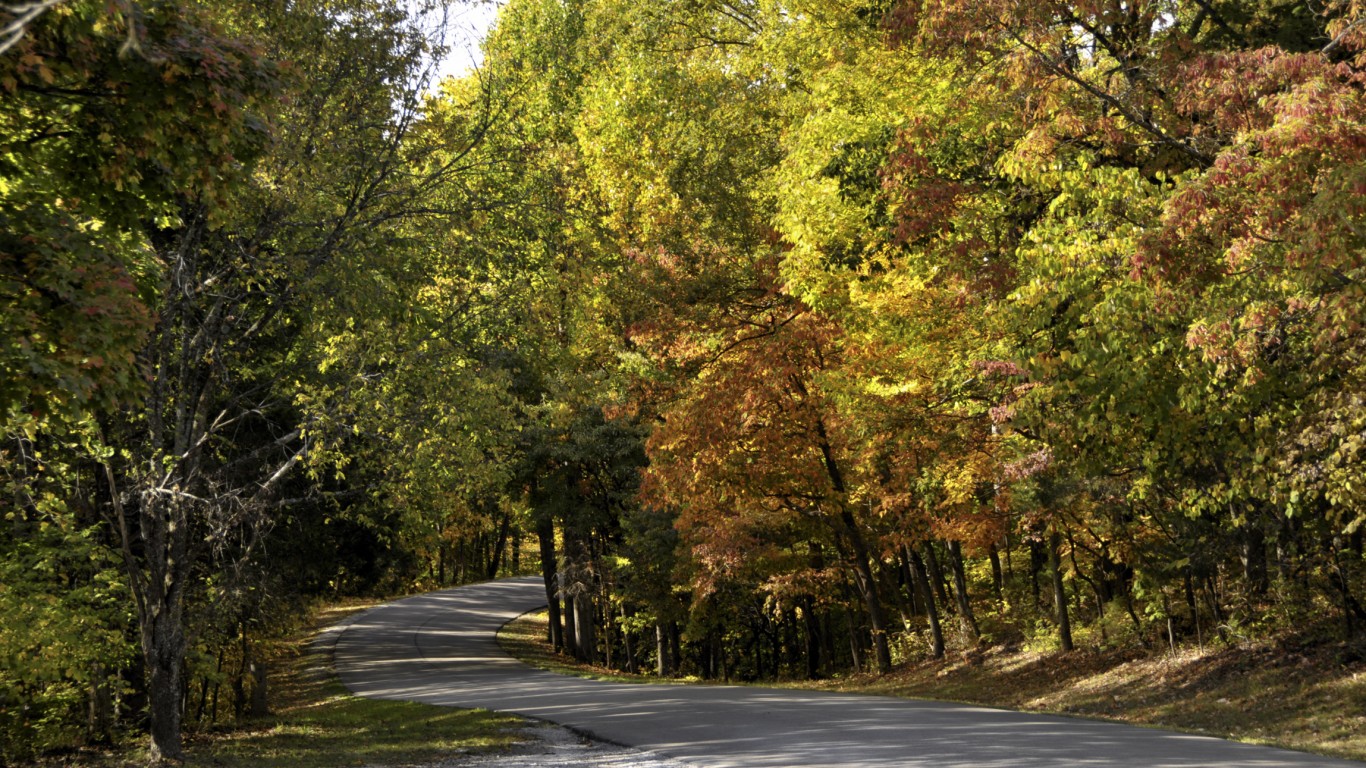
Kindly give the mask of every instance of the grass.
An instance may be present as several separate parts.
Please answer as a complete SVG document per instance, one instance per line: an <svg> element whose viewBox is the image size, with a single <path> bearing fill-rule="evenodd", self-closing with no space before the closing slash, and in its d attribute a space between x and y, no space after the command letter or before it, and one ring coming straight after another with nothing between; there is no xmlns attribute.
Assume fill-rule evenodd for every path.
<svg viewBox="0 0 1366 768"><path fill-rule="evenodd" d="M1327 642L1299 646L1268 643L1151 654L1136 650L1081 650L1069 654L1000 648L900 665L890 676L851 675L818 681L781 681L775 687L869 693L960 702L1027 711L1063 714L1174 729L1366 761L1366 660L1357 648ZM509 653L542 668L584 676L657 683L659 678L630 675L581 664L552 651L545 640L546 613L527 614L506 626L498 638Z"/></svg>
<svg viewBox="0 0 1366 768"><path fill-rule="evenodd" d="M269 645L271 715L230 726L217 726L186 734L187 765L222 768L342 768L346 766L417 766L461 755L503 749L518 741L512 730L524 723L518 717L481 710L464 710L405 702L371 700L350 695L331 670L327 650L311 643L317 631L366 606L324 610L313 617L309 629ZM121 768L145 764L145 750L140 748L100 754L92 752L55 757L41 764L46 767Z"/></svg>
<svg viewBox="0 0 1366 768"><path fill-rule="evenodd" d="M199 734L190 746L191 761L227 768L266 768L274 765L295 768L339 768L343 766L405 766L432 762L455 755L505 748L515 740L509 731L523 722L517 717L480 710L464 710L413 703L366 699L350 695L331 672L319 670L328 662L323 652L309 643L315 632L306 632L278 645L273 668L279 669L272 719L225 731ZM326 626L342 618L341 610L320 613L316 627Z"/></svg>

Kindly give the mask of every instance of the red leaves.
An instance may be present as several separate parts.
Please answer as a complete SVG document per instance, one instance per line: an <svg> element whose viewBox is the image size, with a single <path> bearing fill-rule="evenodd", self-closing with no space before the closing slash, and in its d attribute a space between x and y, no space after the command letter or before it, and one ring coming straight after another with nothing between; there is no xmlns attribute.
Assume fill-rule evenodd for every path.
<svg viewBox="0 0 1366 768"><path fill-rule="evenodd" d="M1347 223L1365 213L1359 192L1364 188L1358 167L1366 158L1366 103L1360 87L1343 68L1316 54L1293 54L1267 48L1255 51L1210 53L1192 60L1183 70L1192 84L1177 101L1189 117L1229 137L1230 143L1221 151L1210 169L1183 186L1168 204L1160 244L1150 250L1145 261L1162 264L1173 274L1185 271L1174 253L1219 252L1228 270L1239 271L1256 264L1259 269L1342 268L1349 265L1333 262L1347 254L1333 245L1349 234ZM1278 254L1267 261L1269 250Z"/></svg>
<svg viewBox="0 0 1366 768"><path fill-rule="evenodd" d="M972 186L949 178L940 173L920 151L913 136L902 135L882 171L883 188L894 204L895 240L901 244L918 242L944 234L948 231L962 199L976 191Z"/></svg>

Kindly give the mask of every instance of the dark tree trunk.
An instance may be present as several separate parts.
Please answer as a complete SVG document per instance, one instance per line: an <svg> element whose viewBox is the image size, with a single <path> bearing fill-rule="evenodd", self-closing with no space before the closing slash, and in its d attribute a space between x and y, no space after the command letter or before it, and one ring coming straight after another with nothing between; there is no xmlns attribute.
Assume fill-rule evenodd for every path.
<svg viewBox="0 0 1366 768"><path fill-rule="evenodd" d="M114 704L107 676L103 664L95 663L88 694L89 695L87 716L86 739L90 744L104 744L110 741L110 730L114 722Z"/></svg>
<svg viewBox="0 0 1366 768"><path fill-rule="evenodd" d="M1242 530L1241 562L1243 567L1243 576L1251 597L1259 599L1265 596L1269 587L1267 563L1267 550L1264 532L1255 524L1248 524Z"/></svg>
<svg viewBox="0 0 1366 768"><path fill-rule="evenodd" d="M992 571L994 596L998 606L998 610L1002 610L1004 603L1004 579L1002 565L997 544L993 541L988 550L988 554Z"/></svg>
<svg viewBox="0 0 1366 768"><path fill-rule="evenodd" d="M163 618L154 620L148 632L144 632L144 659L148 669L148 688L151 747L150 760L153 764L167 760L179 760L183 758L181 738L182 696L183 689L182 682L185 640L180 622Z"/></svg>
<svg viewBox="0 0 1366 768"><path fill-rule="evenodd" d="M881 674L888 674L891 670L890 650L884 610L878 592L876 580L872 572L869 551L852 515L846 510L843 514L850 537L854 562L855 580L865 606L870 625L869 629L877 672Z"/></svg>
<svg viewBox="0 0 1366 768"><path fill-rule="evenodd" d="M669 621L666 628L669 646L670 660L672 671L671 675L679 675L682 671L682 663L681 632L676 621Z"/></svg>
<svg viewBox="0 0 1366 768"><path fill-rule="evenodd" d="M907 602L911 616L920 616L925 613L919 595L919 588L911 567L906 547L902 547L898 552L898 562L901 573L900 579L906 584Z"/></svg>
<svg viewBox="0 0 1366 768"><path fill-rule="evenodd" d="M503 560L510 532L511 514L503 514L494 546L486 571L486 578L490 580L497 578L500 564Z"/></svg>
<svg viewBox="0 0 1366 768"><path fill-rule="evenodd" d="M845 610L846 628L850 650L851 660L854 673L862 672L865 668L862 645L859 640L855 618L852 612Z"/></svg>
<svg viewBox="0 0 1366 768"><path fill-rule="evenodd" d="M252 662L250 669L253 684L250 711L251 717L263 717L269 715L267 665L263 660L257 659Z"/></svg>
<svg viewBox="0 0 1366 768"><path fill-rule="evenodd" d="M932 651L932 656L937 659L943 657L945 652L945 644L939 615L924 563L916 552L908 547L910 558L910 563L921 601L925 608L931 635Z"/></svg>
<svg viewBox="0 0 1366 768"><path fill-rule="evenodd" d="M891 670L891 661L884 613L871 565L872 557L856 520L848 505L842 474L834 455L823 419L818 419L816 423L819 445L825 467L833 489L839 497L839 524L834 532L836 542L845 541L847 546L842 554L852 565L857 586L860 592L868 615L876 663L879 674L888 674Z"/></svg>
<svg viewBox="0 0 1366 768"><path fill-rule="evenodd" d="M564 630L561 623L561 619L556 570L556 556L554 540L554 524L549 515L538 515L536 526L540 553L541 568L548 604L548 639L555 651L563 651L565 646Z"/></svg>
<svg viewBox="0 0 1366 768"><path fill-rule="evenodd" d="M1068 653L1074 649L1073 640L1071 632L1067 597L1061 569L1060 549L1061 545L1061 535L1054 530L1050 535L1048 556L1053 585L1055 617L1057 623L1061 650Z"/></svg>
<svg viewBox="0 0 1366 768"><path fill-rule="evenodd" d="M656 673L658 677L663 678L672 677L674 673L674 666L672 662L669 638L663 623L657 622L655 626L656 642Z"/></svg>
<svg viewBox="0 0 1366 768"><path fill-rule="evenodd" d="M814 601L810 596L803 598L802 610L804 619L805 650L807 678L813 680L820 678L821 658L821 632L818 618L815 612Z"/></svg>
<svg viewBox="0 0 1366 768"><path fill-rule="evenodd" d="M980 636L976 619L971 605L967 588L965 571L960 542L956 541L948 541L948 547L955 588L955 593L958 605L960 624L963 630L972 641L976 642Z"/></svg>
<svg viewBox="0 0 1366 768"><path fill-rule="evenodd" d="M138 608L142 656L146 671L151 763L183 759L182 734L185 690L183 676L187 642L184 630L184 591L188 577L188 518L181 503L159 504L152 500L142 500L141 522L146 573L136 566L126 530L121 533L124 555ZM116 501L117 518L122 528L125 520L121 502ZM110 471L110 489L116 488Z"/></svg>
<svg viewBox="0 0 1366 768"><path fill-rule="evenodd" d="M598 662L596 625L594 615L594 609L590 593L583 591L576 595L573 601L578 639L576 658L594 665Z"/></svg>
<svg viewBox="0 0 1366 768"><path fill-rule="evenodd" d="M579 647L574 598L566 592L563 596L564 651L578 659L581 652Z"/></svg>
<svg viewBox="0 0 1366 768"><path fill-rule="evenodd" d="M1029 537L1028 542L1030 557L1030 567L1029 572L1032 602L1035 610L1042 610L1041 591L1039 583L1039 577L1047 561L1041 543L1035 537Z"/></svg>
<svg viewBox="0 0 1366 768"><path fill-rule="evenodd" d="M937 599L940 605L949 606L950 602L946 586L946 579L937 557L933 542L925 542L923 549L925 563L928 569L927 574Z"/></svg>

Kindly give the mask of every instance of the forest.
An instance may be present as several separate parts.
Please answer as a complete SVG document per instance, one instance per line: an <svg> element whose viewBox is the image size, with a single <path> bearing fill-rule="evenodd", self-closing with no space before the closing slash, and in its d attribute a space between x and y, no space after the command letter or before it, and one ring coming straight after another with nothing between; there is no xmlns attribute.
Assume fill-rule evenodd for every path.
<svg viewBox="0 0 1366 768"><path fill-rule="evenodd" d="M185 733L266 709L268 671L255 650L317 600L418 591L539 569L546 579L552 643L580 659L651 674L749 681L887 672L904 663L992 646L1176 648L1301 632L1366 652L1366 3L1355 0L507 0L475 70L440 78L454 5L428 0L4 0L0 15L0 765L137 732L157 759L180 757Z"/></svg>

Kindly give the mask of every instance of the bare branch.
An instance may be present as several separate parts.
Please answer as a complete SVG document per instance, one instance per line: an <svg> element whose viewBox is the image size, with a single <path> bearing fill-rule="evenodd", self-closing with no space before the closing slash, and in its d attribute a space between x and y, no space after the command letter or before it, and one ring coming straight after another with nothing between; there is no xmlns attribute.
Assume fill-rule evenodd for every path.
<svg viewBox="0 0 1366 768"><path fill-rule="evenodd" d="M1356 19L1349 24L1340 32L1325 46L1321 49L1321 53L1325 55L1331 55L1340 47L1347 36L1357 28L1366 22L1366 17Z"/></svg>
<svg viewBox="0 0 1366 768"><path fill-rule="evenodd" d="M1039 47L1031 43L1016 31L1001 22L1000 27L1021 46L1033 54L1036 60L1048 70L1080 87L1092 96L1113 108L1132 124L1151 134L1161 143L1174 148L1198 162L1201 167L1209 167L1214 159L1187 143L1170 135L1159 126L1130 107L1111 94L1098 88L1053 59Z"/></svg>
<svg viewBox="0 0 1366 768"><path fill-rule="evenodd" d="M33 2L8 3L0 6L0 10L11 16L11 20L0 31L0 55L18 43L29 25L43 13L67 0L37 0Z"/></svg>

